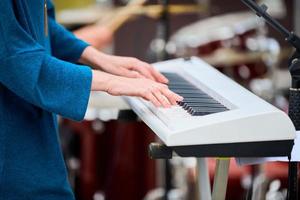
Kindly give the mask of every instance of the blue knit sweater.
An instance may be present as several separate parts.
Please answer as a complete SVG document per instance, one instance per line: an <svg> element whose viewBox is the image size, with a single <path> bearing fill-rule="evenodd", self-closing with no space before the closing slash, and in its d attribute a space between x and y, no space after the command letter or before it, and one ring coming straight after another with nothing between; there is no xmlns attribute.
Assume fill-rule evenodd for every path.
<svg viewBox="0 0 300 200"><path fill-rule="evenodd" d="M67 175L57 135L57 119L56 114L75 120L82 120L85 113L90 91L92 75L90 67L75 65L87 44L79 40L55 22L53 5L48 1L48 35L45 28L44 0L0 0L0 200L70 200L74 198L67 180Z"/></svg>

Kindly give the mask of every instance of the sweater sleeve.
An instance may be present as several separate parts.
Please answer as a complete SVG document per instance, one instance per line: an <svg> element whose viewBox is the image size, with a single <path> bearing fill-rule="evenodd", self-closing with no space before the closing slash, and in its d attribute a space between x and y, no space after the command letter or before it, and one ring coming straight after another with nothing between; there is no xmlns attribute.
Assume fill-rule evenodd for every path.
<svg viewBox="0 0 300 200"><path fill-rule="evenodd" d="M12 5L11 0L0 0L0 83L19 96L28 102L43 109L63 116L75 120L82 120L85 114L89 97L92 77L92 73L90 68L86 66L81 66L66 62L49 55L43 47L33 40L31 36L21 27L15 17Z"/></svg>
<svg viewBox="0 0 300 200"><path fill-rule="evenodd" d="M51 41L52 52L53 56L63 60L75 63L78 61L83 51L89 44L79 39L72 33L56 22L55 17L54 7L52 2L48 0L49 31L49 33Z"/></svg>

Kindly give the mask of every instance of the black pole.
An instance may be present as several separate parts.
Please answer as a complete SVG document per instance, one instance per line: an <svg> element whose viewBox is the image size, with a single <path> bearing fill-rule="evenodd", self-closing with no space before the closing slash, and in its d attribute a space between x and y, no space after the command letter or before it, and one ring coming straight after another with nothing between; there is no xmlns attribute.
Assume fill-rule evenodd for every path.
<svg viewBox="0 0 300 200"><path fill-rule="evenodd" d="M292 87L290 88L289 107L289 116L291 119L296 129L296 130L300 130L300 86L299 82L300 78L300 55L296 52L294 56L292 58L290 62L289 67L292 77ZM299 185L298 176L298 163L296 162L291 161L291 159L289 156L289 169L288 190L287 199L290 200L295 200L299 198L298 189Z"/></svg>
<svg viewBox="0 0 300 200"><path fill-rule="evenodd" d="M267 6L265 5L259 6L255 1L251 0L240 0L244 3L251 9L260 17L264 18L266 22L279 32L285 37L286 41L290 43L296 50L294 54L291 58L289 64L289 69L292 79L290 91L289 104L289 116L298 132L300 129L300 40L298 36L292 32L289 31L277 21L270 16L267 12ZM288 185L288 189L287 200L296 200L299 198L298 189L299 185L298 180L298 163L291 161L291 155L289 155L289 162Z"/></svg>
<svg viewBox="0 0 300 200"><path fill-rule="evenodd" d="M267 12L268 7L265 5L260 6L252 0L240 0L245 4L249 7L249 8L255 12L257 16L264 18L265 21L271 26L279 32L285 37L286 41L290 43L293 47L295 47L298 52L300 49L300 38L293 32L288 30L283 26L276 20L270 16Z"/></svg>
<svg viewBox="0 0 300 200"><path fill-rule="evenodd" d="M166 45L169 40L170 36L170 23L169 6L169 0L160 0L162 7L163 5L163 9L159 22L159 31L161 34L161 39L163 39L165 44ZM163 54L161 58L164 60L170 59L169 58L169 56L166 50L166 48L164 48L162 54Z"/></svg>

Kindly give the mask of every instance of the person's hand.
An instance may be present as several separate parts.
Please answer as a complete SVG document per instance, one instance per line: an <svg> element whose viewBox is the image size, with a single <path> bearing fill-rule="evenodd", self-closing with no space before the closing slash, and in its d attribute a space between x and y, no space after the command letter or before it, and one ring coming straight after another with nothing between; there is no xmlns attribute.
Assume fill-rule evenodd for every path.
<svg viewBox="0 0 300 200"><path fill-rule="evenodd" d="M182 101L183 99L182 97L174 93L168 89L167 85L160 83L154 81L146 78L132 78L122 77L114 75L109 74L101 71L93 70L92 91L104 91L112 95L117 96L133 96L140 97L151 102L158 107L162 106L167 108L172 105L176 105L178 101Z"/></svg>
<svg viewBox="0 0 300 200"><path fill-rule="evenodd" d="M149 64L138 59L131 57L125 57L106 55L104 58L108 60L101 66L101 69L109 73L121 76L123 76L131 78L147 78L160 83L164 83L164 84L168 83L168 79L159 72L153 67Z"/></svg>
<svg viewBox="0 0 300 200"><path fill-rule="evenodd" d="M159 72L155 69L149 64L139 60L135 58L127 57L114 56L105 54L97 50L92 47L87 47L84 51L81 57L80 62L84 64L88 64L96 69L99 69L105 72L119 76L131 78L147 78L157 82L166 84L168 81L166 77L165 77Z"/></svg>
<svg viewBox="0 0 300 200"><path fill-rule="evenodd" d="M177 105L177 101L182 101L183 99L182 97L169 90L167 85L160 83L154 81L146 78L129 78L119 77L110 80L107 84L107 92L112 95L121 96L135 96L140 97L151 102L158 107L162 106L163 107L168 108L173 105Z"/></svg>

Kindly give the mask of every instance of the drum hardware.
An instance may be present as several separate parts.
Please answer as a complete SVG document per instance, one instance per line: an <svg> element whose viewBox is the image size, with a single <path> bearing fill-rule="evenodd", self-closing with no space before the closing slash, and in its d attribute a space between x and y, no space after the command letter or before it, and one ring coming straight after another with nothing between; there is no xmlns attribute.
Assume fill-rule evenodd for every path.
<svg viewBox="0 0 300 200"><path fill-rule="evenodd" d="M267 58L265 57L270 56L270 53L266 52L241 52L233 49L227 48L223 48L216 50L213 54L206 56L202 56L201 58L211 65L215 66L217 68L230 67L243 64L246 63L258 62L262 62Z"/></svg>
<svg viewBox="0 0 300 200"><path fill-rule="evenodd" d="M292 82L290 92L290 98L289 115L297 131L300 129L300 109L299 111L300 103L300 89L299 91L300 85L300 38L294 33L289 31L284 27L277 21L270 16L267 11L268 7L264 4L261 6L257 5L254 1L250 0L242 0L243 4L244 3L251 9L260 17L264 18L265 21L284 36L287 42L291 45L296 49L295 53L292 55L289 64L289 70L292 78ZM298 191L299 184L298 181L298 163L289 161L289 183L288 188L287 199L290 200L298 199L299 196Z"/></svg>
<svg viewBox="0 0 300 200"><path fill-rule="evenodd" d="M101 191L99 191L95 193L93 197L93 200L105 200L105 194Z"/></svg>
<svg viewBox="0 0 300 200"><path fill-rule="evenodd" d="M268 200L285 200L286 198L286 189L285 189L281 191L280 192L281 184L280 180L276 180L278 179L274 180L270 183L269 188L266 194L265 199Z"/></svg>
<svg viewBox="0 0 300 200"><path fill-rule="evenodd" d="M168 5L169 13L173 15L187 14L202 13L206 13L208 9L206 5L205 4L203 5ZM159 5L150 5L148 6L144 6L139 10L135 10L135 13L133 14L140 15L144 15L148 17L156 19L160 17L160 16L163 11L163 7Z"/></svg>
<svg viewBox="0 0 300 200"><path fill-rule="evenodd" d="M266 176L262 173L255 177L255 178L253 182L252 195L251 199L254 200L264 200L267 192L267 189L269 181Z"/></svg>
<svg viewBox="0 0 300 200"><path fill-rule="evenodd" d="M268 11L269 13L272 17L280 19L285 17L287 13L286 2L285 4L284 0L262 0L258 1L260 4L264 4L269 5Z"/></svg>
<svg viewBox="0 0 300 200"><path fill-rule="evenodd" d="M248 87L250 82L253 78L259 78L268 76L271 68L278 64L278 56L280 53L280 47L277 41L271 38L266 37L266 28L263 22L257 23L257 18L249 12L239 12L238 13L226 14L198 21L181 29L174 34L167 45L167 49L170 54L176 57L197 56L203 59L237 81Z"/></svg>

